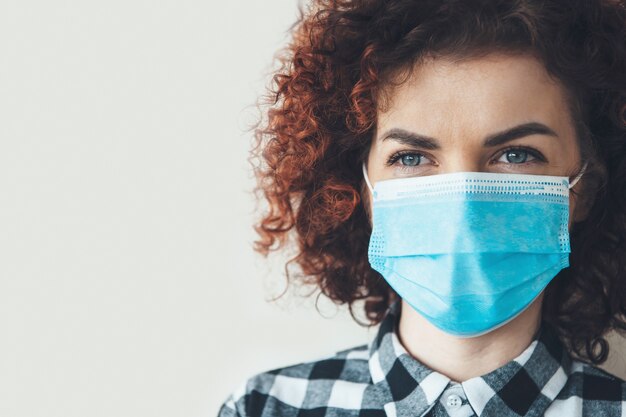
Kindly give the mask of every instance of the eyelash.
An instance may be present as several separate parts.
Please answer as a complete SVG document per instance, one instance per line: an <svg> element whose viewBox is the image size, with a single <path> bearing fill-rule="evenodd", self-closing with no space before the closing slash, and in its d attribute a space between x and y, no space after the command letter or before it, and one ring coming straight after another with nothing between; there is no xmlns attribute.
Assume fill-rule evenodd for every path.
<svg viewBox="0 0 626 417"><path fill-rule="evenodd" d="M524 165L533 163L538 161L545 162L545 158L541 154L540 152L534 149L526 147L518 146L504 149L498 154L496 159L498 159L503 155L511 151L525 151L537 160L534 160L516 164L511 162L512 165ZM386 165L391 166L401 158L406 155L420 155L420 157L425 156L425 155L419 152L413 151L400 151L391 155L388 159ZM407 168L411 168L409 165Z"/></svg>

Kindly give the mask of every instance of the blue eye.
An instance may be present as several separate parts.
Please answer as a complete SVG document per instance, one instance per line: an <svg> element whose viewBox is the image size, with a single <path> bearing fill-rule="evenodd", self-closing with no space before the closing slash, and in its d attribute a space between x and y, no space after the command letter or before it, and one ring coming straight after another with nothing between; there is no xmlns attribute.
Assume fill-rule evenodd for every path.
<svg viewBox="0 0 626 417"><path fill-rule="evenodd" d="M526 162L528 155L529 154L525 151L520 151L517 150L513 151L509 151L506 153L506 157L508 161L508 162L515 163L521 163Z"/></svg>
<svg viewBox="0 0 626 417"><path fill-rule="evenodd" d="M391 166L398 163L399 167L406 169L413 167L420 167L425 164L429 165L432 163L429 158L418 152L402 151L394 154L390 156L386 164L389 166Z"/></svg>
<svg viewBox="0 0 626 417"><path fill-rule="evenodd" d="M509 149L503 152L502 156L506 157L506 161L500 161L502 162L506 162L514 164L520 164L524 163L528 161L530 156L533 161L534 157L529 151L522 149Z"/></svg>
<svg viewBox="0 0 626 417"><path fill-rule="evenodd" d="M415 166L420 164L421 160L421 155L417 154L406 154L401 157L401 161L403 165L408 166Z"/></svg>

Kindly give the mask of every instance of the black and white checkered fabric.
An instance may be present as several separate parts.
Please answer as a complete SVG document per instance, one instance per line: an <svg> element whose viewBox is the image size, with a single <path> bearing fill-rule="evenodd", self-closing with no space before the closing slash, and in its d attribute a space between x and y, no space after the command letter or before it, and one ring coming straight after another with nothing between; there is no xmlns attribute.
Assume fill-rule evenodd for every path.
<svg viewBox="0 0 626 417"><path fill-rule="evenodd" d="M328 357L262 372L242 382L222 404L218 417L246 416L251 417L289 416L298 417L349 416L371 417L378 416L396 417L439 416L463 417L550 416L556 417L583 416L626 417L626 382L601 369L578 361L571 358L549 324L544 322L530 345L516 358L490 373L458 383L427 367L408 354L397 338L397 327L401 305L399 301L391 305L375 337L370 343L337 352Z"/></svg>

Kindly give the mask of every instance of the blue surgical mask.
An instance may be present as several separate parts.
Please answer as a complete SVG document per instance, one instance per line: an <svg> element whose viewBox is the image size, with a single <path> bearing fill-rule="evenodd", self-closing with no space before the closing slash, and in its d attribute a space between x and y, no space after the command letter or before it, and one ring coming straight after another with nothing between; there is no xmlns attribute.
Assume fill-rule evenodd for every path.
<svg viewBox="0 0 626 417"><path fill-rule="evenodd" d="M373 198L372 231L367 255L372 268L379 272L404 301L435 326L445 332L460 337L475 337L490 332L514 319L536 299L558 272L569 266L570 243L568 230L569 208L569 191L585 172L586 163L570 185L568 177L540 175L462 172L379 181L372 187L363 163L363 174Z"/></svg>

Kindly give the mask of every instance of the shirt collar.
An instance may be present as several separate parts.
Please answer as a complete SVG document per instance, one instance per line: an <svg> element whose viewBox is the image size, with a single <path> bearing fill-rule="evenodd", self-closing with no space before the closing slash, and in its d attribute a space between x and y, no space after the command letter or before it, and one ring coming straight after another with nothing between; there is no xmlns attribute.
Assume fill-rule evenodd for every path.
<svg viewBox="0 0 626 417"><path fill-rule="evenodd" d="M401 308L401 300L396 300L388 309L375 337L369 344L369 368L373 383L382 388L384 408L389 417L420 416L430 409L433 404L449 385L460 385L475 413L480 417L498 416L541 415L565 385L571 366L571 359L551 325L544 321L528 347L519 355L509 362L487 374L469 379L459 384L444 375L429 368L410 355L399 341L397 331Z"/></svg>

